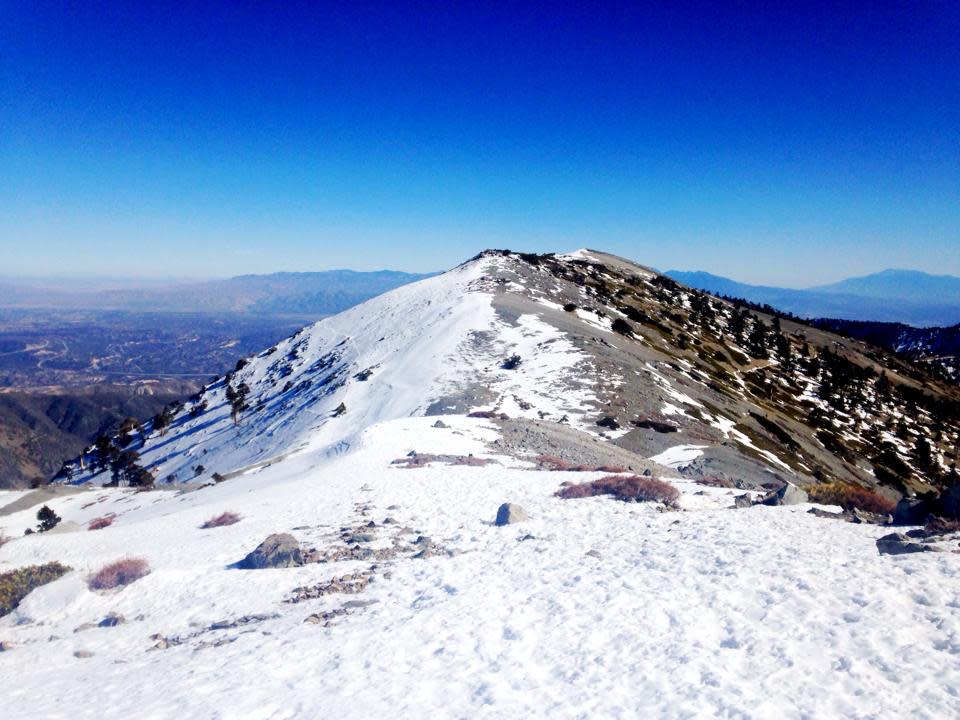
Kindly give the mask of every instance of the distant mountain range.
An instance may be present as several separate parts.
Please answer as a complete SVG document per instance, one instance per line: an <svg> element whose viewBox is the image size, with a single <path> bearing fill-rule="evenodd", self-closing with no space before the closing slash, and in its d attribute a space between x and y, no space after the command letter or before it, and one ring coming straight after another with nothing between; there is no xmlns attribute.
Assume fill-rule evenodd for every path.
<svg viewBox="0 0 960 720"><path fill-rule="evenodd" d="M62 288L48 282L0 280L0 307L117 310L140 312L248 312L274 314L321 315L334 314L382 293L408 283L425 278L431 274L414 274L388 270L365 272L346 270L332 270L319 272L281 273L239 276L226 279L174 284L160 288L151 283L141 288L101 289L90 291Z"/></svg>
<svg viewBox="0 0 960 720"><path fill-rule="evenodd" d="M960 323L960 278L908 270L887 270L866 276L847 279L836 283L803 289L793 289L747 284L705 272L671 270L665 274L688 286L715 294L742 298L755 303L766 304L805 318L833 318L858 321L897 322L917 327L948 326Z"/></svg>

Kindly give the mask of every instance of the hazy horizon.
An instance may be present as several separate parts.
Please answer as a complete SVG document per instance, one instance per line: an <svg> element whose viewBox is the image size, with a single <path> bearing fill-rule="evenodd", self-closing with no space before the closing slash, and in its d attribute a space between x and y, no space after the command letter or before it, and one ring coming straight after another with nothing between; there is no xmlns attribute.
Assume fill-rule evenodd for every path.
<svg viewBox="0 0 960 720"><path fill-rule="evenodd" d="M101 275L81 273L62 273L46 275L18 275L0 271L0 283L38 287L48 283L62 281L88 286L68 289L94 292L103 290L157 288L179 285L219 281L250 275L258 276L282 274L334 272L341 271L364 272L402 272L412 274L429 274L447 271L448 267L422 270L400 270L390 267L378 267L370 269L361 269L354 267L330 267L302 269L265 269L260 272L231 275L160 276L154 275ZM896 267L887 267L874 271L833 277L813 284L793 285L743 279L735 274L727 275L702 267L658 267L648 264L646 265L662 273L674 272L702 272L745 284L803 290L813 289L839 281L872 275L883 272L920 272L935 277L947 277L960 279L960 275L940 272L930 272L916 268ZM645 264L640 258L626 258ZM465 257L459 262L469 259Z"/></svg>

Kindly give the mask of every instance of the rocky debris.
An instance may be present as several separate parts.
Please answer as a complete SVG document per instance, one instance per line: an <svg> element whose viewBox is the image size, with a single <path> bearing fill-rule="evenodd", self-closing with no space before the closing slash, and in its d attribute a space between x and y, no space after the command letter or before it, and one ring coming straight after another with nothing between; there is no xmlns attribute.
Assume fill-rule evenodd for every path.
<svg viewBox="0 0 960 720"><path fill-rule="evenodd" d="M280 616L276 614L269 615L265 614L254 614L250 615L245 615L232 620L223 620L212 623L206 630L215 631L235 628L255 623L261 622L278 617Z"/></svg>
<svg viewBox="0 0 960 720"><path fill-rule="evenodd" d="M180 645L202 637L207 633L233 629L279 617L278 613L272 614L257 614L245 615L235 619L218 621L188 635L180 636L165 636L159 633L153 634L149 638L153 643L150 649L161 650ZM231 643L237 639L236 635L222 636L214 640L201 640L194 645L195 649L220 646Z"/></svg>
<svg viewBox="0 0 960 720"><path fill-rule="evenodd" d="M240 569L284 568L302 566L304 562L299 543L292 535L285 533L269 535L260 545L237 564Z"/></svg>
<svg viewBox="0 0 960 720"><path fill-rule="evenodd" d="M851 511L834 512L823 510L819 508L811 508L808 513L820 518L831 519L835 519L856 524L864 524L887 525L892 524L892 517L889 515L868 512L855 508Z"/></svg>
<svg viewBox="0 0 960 720"><path fill-rule="evenodd" d="M123 615L114 612L110 612L96 625L101 628L114 627L124 623L126 621Z"/></svg>
<svg viewBox="0 0 960 720"><path fill-rule="evenodd" d="M777 489L772 491L759 500L760 504L771 506L779 506L796 505L805 503L809 501L808 493L795 485L787 484Z"/></svg>
<svg viewBox="0 0 960 720"><path fill-rule="evenodd" d="M94 656L93 652L86 650L78 650L73 653L74 658L83 659L90 658Z"/></svg>
<svg viewBox="0 0 960 720"><path fill-rule="evenodd" d="M367 534L362 533L350 535L345 538L345 542L350 545L373 542L375 538L373 534Z"/></svg>
<svg viewBox="0 0 960 720"><path fill-rule="evenodd" d="M435 542L431 538L421 535L413 542L413 548L416 552L412 557L415 559L425 559L438 556L445 556L449 557L455 555L454 551L450 550Z"/></svg>
<svg viewBox="0 0 960 720"><path fill-rule="evenodd" d="M495 521L495 526L504 526L529 520L529 516L521 506L510 503L504 503L498 509Z"/></svg>
<svg viewBox="0 0 960 720"><path fill-rule="evenodd" d="M876 543L878 550L881 555L885 554L894 555L933 551L942 551L943 549L928 542L919 542L902 533L893 533L877 539Z"/></svg>
<svg viewBox="0 0 960 720"><path fill-rule="evenodd" d="M183 640L178 637L169 638L158 633L150 636L149 639L154 642L151 649L163 650L176 645L182 644Z"/></svg>
<svg viewBox="0 0 960 720"><path fill-rule="evenodd" d="M495 461L489 459L477 457L472 455L456 455L442 454L438 455L430 454L419 454L413 451L407 457L394 460L390 465L406 468L419 468L424 467L433 463L443 463L448 465L465 466L474 466L478 467L491 464Z"/></svg>
<svg viewBox="0 0 960 720"><path fill-rule="evenodd" d="M318 613L312 614L305 619L303 623L321 625L325 627L329 627L332 621L337 618L348 614L349 610L341 607Z"/></svg>
<svg viewBox="0 0 960 720"><path fill-rule="evenodd" d="M303 586L295 588L292 592L292 596L283 602L293 604L322 597L332 594L357 594L364 591L372 580L373 572L370 570L365 572L358 572L333 578L327 581L311 586Z"/></svg>
<svg viewBox="0 0 960 720"><path fill-rule="evenodd" d="M449 429L449 427L451 427L441 420L437 420L431 427L439 429Z"/></svg>

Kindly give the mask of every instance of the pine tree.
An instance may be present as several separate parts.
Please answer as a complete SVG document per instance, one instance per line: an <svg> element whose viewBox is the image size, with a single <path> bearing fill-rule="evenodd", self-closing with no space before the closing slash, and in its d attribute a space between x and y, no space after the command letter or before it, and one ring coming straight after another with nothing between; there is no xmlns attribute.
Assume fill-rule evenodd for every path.
<svg viewBox="0 0 960 720"><path fill-rule="evenodd" d="M37 520L39 521L38 530L40 532L45 532L54 528L62 519L51 509L47 505L43 505L37 514Z"/></svg>

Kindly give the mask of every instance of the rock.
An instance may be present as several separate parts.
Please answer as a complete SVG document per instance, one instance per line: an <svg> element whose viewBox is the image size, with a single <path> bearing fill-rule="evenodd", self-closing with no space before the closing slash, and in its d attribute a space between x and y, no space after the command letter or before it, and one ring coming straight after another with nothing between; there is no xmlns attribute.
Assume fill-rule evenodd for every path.
<svg viewBox="0 0 960 720"><path fill-rule="evenodd" d="M81 659L85 659L88 658L93 657L94 653L90 651L86 650L78 650L73 653L74 657Z"/></svg>
<svg viewBox="0 0 960 720"><path fill-rule="evenodd" d="M769 506L796 505L808 502L808 494L800 488L791 484L787 484L782 487L767 494L759 501L763 504Z"/></svg>
<svg viewBox="0 0 960 720"><path fill-rule="evenodd" d="M76 633L83 632L90 629L96 628L98 625L91 622L87 622L82 624L75 628L73 632Z"/></svg>
<svg viewBox="0 0 960 720"><path fill-rule="evenodd" d="M892 517L889 515L869 512L855 508L850 512L850 522L857 524L869 524L886 525L892 523Z"/></svg>
<svg viewBox="0 0 960 720"><path fill-rule="evenodd" d="M733 508L738 509L750 507L754 504L751 495L748 493L744 493L734 498Z"/></svg>
<svg viewBox="0 0 960 720"><path fill-rule="evenodd" d="M960 519L960 486L953 486L944 490L941 494L936 504L936 514L940 517L950 520Z"/></svg>
<svg viewBox="0 0 960 720"><path fill-rule="evenodd" d="M302 553L298 541L291 535L286 533L269 535L260 545L236 565L242 569L257 569L294 567L303 565Z"/></svg>
<svg viewBox="0 0 960 720"><path fill-rule="evenodd" d="M903 498L898 502L894 512L893 521L893 525L923 525L933 510L931 503L927 500L914 498Z"/></svg>
<svg viewBox="0 0 960 720"><path fill-rule="evenodd" d="M881 555L886 554L895 555L931 551L936 549L928 544L916 542L906 535L899 533L893 533L879 538L876 542L878 550Z"/></svg>
<svg viewBox="0 0 960 720"><path fill-rule="evenodd" d="M648 468L646 468L642 471L641 475L645 477L651 477L652 475L652 470Z"/></svg>
<svg viewBox="0 0 960 720"><path fill-rule="evenodd" d="M7 652L13 650L15 646L12 642L8 641L0 641L0 652Z"/></svg>
<svg viewBox="0 0 960 720"><path fill-rule="evenodd" d="M449 427L448 425L441 420L437 420L432 426L433 428L444 429L448 429Z"/></svg>
<svg viewBox="0 0 960 720"><path fill-rule="evenodd" d="M529 516L521 506L510 503L504 503L499 507L495 522L495 526L503 526L528 520Z"/></svg>
<svg viewBox="0 0 960 720"><path fill-rule="evenodd" d="M372 534L358 533L359 534L354 534L348 537L345 542L350 545L362 543L367 543L371 542L375 539Z"/></svg>
<svg viewBox="0 0 960 720"><path fill-rule="evenodd" d="M589 556L597 559L601 559L602 557L601 553L597 550L595 549L591 549L584 554L587 556Z"/></svg>
<svg viewBox="0 0 960 720"><path fill-rule="evenodd" d="M379 600L372 599L370 600L350 600L345 602L342 607L347 610L353 609L364 608L376 604Z"/></svg>
<svg viewBox="0 0 960 720"><path fill-rule="evenodd" d="M98 627L104 628L107 627L115 627L125 622L124 616L110 611L98 624Z"/></svg>

